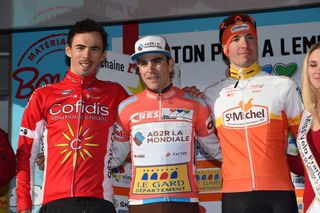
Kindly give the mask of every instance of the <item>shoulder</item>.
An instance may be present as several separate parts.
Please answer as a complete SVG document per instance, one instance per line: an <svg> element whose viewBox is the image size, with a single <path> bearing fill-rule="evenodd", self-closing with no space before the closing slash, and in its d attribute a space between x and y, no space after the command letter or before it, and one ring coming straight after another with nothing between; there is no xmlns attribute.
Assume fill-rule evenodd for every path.
<svg viewBox="0 0 320 213"><path fill-rule="evenodd" d="M31 96L49 96L47 95L52 94L53 91L61 87L59 87L59 81L58 83L50 84L46 84L39 87L34 90Z"/></svg>
<svg viewBox="0 0 320 213"><path fill-rule="evenodd" d="M237 82L234 79L226 78L209 85L204 91L204 94L207 100L213 100L217 97L219 96L220 91L224 89L225 88L230 87L228 86L233 85Z"/></svg>
<svg viewBox="0 0 320 213"><path fill-rule="evenodd" d="M138 100L138 96L136 95L132 95L134 96L131 96L127 98L120 103L118 108L118 112L120 112L124 110L124 109L128 109L128 107L136 106L133 104L136 103Z"/></svg>
<svg viewBox="0 0 320 213"><path fill-rule="evenodd" d="M232 81L228 78L224 78L224 79L217 81L210 85L206 87L204 91L205 93L209 91L219 90L220 89L225 87L225 86L230 84L231 82Z"/></svg>
<svg viewBox="0 0 320 213"><path fill-rule="evenodd" d="M208 105L207 104L203 98L192 97L188 92L184 92L183 90L183 98L191 103L198 105L204 106Z"/></svg>

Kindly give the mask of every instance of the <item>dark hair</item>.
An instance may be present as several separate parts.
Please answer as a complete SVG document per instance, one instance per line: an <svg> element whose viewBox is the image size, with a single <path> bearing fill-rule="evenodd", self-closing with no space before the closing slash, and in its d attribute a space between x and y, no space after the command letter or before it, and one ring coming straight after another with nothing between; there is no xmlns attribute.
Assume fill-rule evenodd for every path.
<svg viewBox="0 0 320 213"><path fill-rule="evenodd" d="M68 39L67 44L71 47L73 40L73 39L75 35L80 33L97 32L101 35L102 40L104 48L105 50L107 47L107 38L108 34L107 34L102 26L102 25L91 19L88 18L77 22L73 25L69 31L68 35Z"/></svg>

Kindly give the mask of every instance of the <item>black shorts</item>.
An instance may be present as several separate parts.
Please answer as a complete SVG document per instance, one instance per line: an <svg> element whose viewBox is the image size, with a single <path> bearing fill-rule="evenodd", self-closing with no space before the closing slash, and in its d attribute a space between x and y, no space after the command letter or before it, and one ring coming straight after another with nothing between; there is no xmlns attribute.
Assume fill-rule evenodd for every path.
<svg viewBox="0 0 320 213"><path fill-rule="evenodd" d="M158 203L147 204L137 205L130 205L129 208L129 212L132 213L199 213L199 203L194 203L196 202L191 203L183 202L160 202Z"/></svg>
<svg viewBox="0 0 320 213"><path fill-rule="evenodd" d="M222 213L298 213L297 203L295 193L294 191L254 191L250 192L230 193L222 193Z"/></svg>
<svg viewBox="0 0 320 213"><path fill-rule="evenodd" d="M114 207L113 203L109 202L109 201L97 198L89 197L75 197L73 198L65 198L49 202L45 204L41 207L39 212L42 213L116 213L115 207Z"/></svg>

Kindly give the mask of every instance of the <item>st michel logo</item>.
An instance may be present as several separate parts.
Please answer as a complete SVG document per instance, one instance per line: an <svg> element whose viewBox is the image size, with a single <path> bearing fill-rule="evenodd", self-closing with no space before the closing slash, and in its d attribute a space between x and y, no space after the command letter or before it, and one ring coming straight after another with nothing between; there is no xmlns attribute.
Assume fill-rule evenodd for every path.
<svg viewBox="0 0 320 213"><path fill-rule="evenodd" d="M260 105L255 105L254 103L254 99L252 98L247 101L243 101L243 100L238 103L238 106L233 108L229 109L222 114L223 120L223 125L227 128L240 128L258 126L263 124L269 122L269 112L268 107Z"/></svg>
<svg viewBox="0 0 320 213"><path fill-rule="evenodd" d="M29 98L34 90L39 87L46 84L50 84L58 82L61 78L60 74L52 74L55 72L61 72L57 66L54 66L57 64L53 56L59 54L64 54L65 48L67 41L67 33L61 33L59 34L50 34L41 38L27 46L18 59L16 64L12 65L17 67L13 72L13 80L18 82L18 84L15 96L18 99L25 99ZM64 63L63 59L60 63Z"/></svg>

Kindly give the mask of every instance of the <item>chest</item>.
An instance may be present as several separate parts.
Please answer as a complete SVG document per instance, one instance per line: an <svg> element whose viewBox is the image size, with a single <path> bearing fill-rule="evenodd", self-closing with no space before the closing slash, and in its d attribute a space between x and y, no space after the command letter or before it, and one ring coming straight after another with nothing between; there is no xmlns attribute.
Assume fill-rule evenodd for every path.
<svg viewBox="0 0 320 213"><path fill-rule="evenodd" d="M232 85L222 89L218 92L216 100L214 102L214 108L213 108L215 115L221 115L226 113L235 112L233 113L242 112L250 112L250 115L256 115L258 116L264 114L280 114L284 109L286 105L286 98L283 91L278 91L275 86L262 83L245 84L240 82L236 88Z"/></svg>

